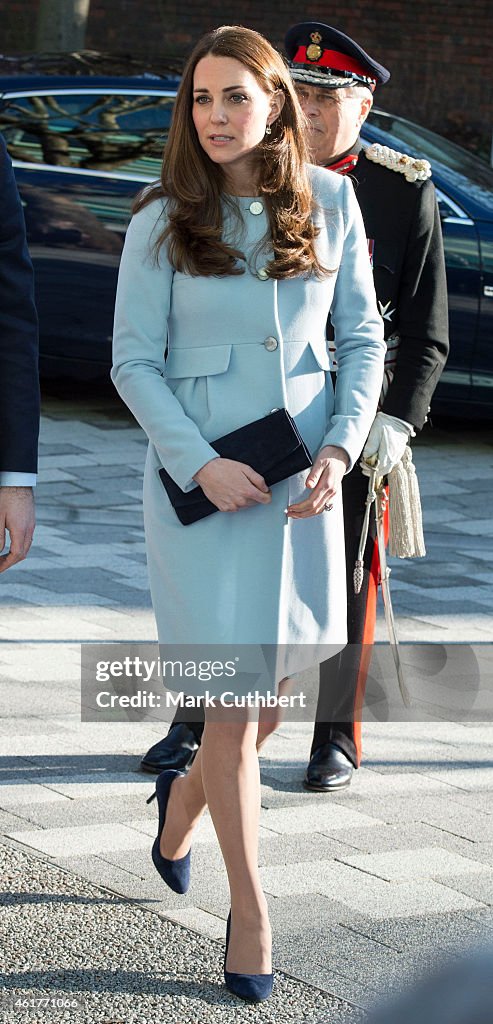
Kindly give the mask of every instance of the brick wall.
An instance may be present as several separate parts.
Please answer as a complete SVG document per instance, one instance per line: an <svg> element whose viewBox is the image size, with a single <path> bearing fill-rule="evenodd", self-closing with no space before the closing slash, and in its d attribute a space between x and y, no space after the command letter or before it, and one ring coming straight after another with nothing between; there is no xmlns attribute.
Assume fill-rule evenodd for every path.
<svg viewBox="0 0 493 1024"><path fill-rule="evenodd" d="M484 153L488 156L493 120L493 86L491 82L491 0L471 0L467 6L460 0L389 0L353 0L350 6L342 0L334 0L328 8L326 0L312 0L309 6L296 0L278 0L270 6L262 0L250 0L242 17L237 0L187 0L186 4L177 0L91 0L86 40L87 48L139 55L151 61L165 55L182 56L202 33L222 23L235 23L240 17L243 23L266 34L281 49L285 29L291 24L304 19L328 21L355 38L378 60L392 70L392 78L389 84L377 92L377 102L389 110L410 117L473 148L480 142ZM36 14L40 0L0 0L1 47L5 54L34 49Z"/></svg>

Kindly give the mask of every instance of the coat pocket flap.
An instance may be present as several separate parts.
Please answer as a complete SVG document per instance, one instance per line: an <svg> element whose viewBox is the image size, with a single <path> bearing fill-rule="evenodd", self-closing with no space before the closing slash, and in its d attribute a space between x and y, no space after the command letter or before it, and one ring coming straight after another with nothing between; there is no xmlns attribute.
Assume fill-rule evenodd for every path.
<svg viewBox="0 0 493 1024"><path fill-rule="evenodd" d="M329 352L328 354L327 342L323 340L316 341L310 340L309 343L313 354L320 368L327 371L330 369Z"/></svg>
<svg viewBox="0 0 493 1024"><path fill-rule="evenodd" d="M218 345L190 348L181 348L169 350L166 361L166 377L172 378L199 377L223 373L227 370L230 362L232 345Z"/></svg>

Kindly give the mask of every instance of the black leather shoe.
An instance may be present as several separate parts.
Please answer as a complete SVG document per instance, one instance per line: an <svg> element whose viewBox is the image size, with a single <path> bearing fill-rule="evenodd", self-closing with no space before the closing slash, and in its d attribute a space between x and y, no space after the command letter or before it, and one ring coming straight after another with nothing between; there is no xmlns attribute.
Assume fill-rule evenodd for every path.
<svg viewBox="0 0 493 1024"><path fill-rule="evenodd" d="M306 771L304 782L305 788L316 791L327 792L337 791L350 785L354 766L342 750L331 741L316 749L312 756Z"/></svg>
<svg viewBox="0 0 493 1024"><path fill-rule="evenodd" d="M150 748L141 761L140 766L143 771L158 774L164 771L171 769L187 772L191 765L200 746L194 733L185 722L172 725L166 737L161 740Z"/></svg>

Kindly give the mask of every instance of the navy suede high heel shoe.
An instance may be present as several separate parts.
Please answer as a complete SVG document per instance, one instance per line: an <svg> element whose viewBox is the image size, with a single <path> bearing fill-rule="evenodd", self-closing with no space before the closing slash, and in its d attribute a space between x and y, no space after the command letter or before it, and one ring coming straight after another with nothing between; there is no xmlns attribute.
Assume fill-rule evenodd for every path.
<svg viewBox="0 0 493 1024"><path fill-rule="evenodd" d="M231 910L227 919L226 944L224 963L224 975L226 987L234 994L240 998L250 1002L260 1002L266 1000L272 994L274 974L268 974L250 975L231 972L226 970L226 963L228 952L231 924Z"/></svg>
<svg viewBox="0 0 493 1024"><path fill-rule="evenodd" d="M190 873L191 851L183 857L175 860L171 860L163 857L160 852L160 841L165 822L166 812L171 786L174 780L185 773L175 770L166 770L159 775L156 781L156 787L154 792L147 801L148 805L157 796L159 814L158 833L152 848L152 860L158 872L169 887L178 894L186 893L190 884Z"/></svg>

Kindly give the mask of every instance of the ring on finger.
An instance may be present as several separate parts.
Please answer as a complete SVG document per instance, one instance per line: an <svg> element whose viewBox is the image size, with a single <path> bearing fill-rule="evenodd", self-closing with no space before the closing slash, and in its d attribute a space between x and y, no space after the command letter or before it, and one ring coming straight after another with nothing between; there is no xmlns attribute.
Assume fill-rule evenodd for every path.
<svg viewBox="0 0 493 1024"><path fill-rule="evenodd" d="M324 511L331 511L333 508L333 504L326 504L324 507Z"/></svg>

